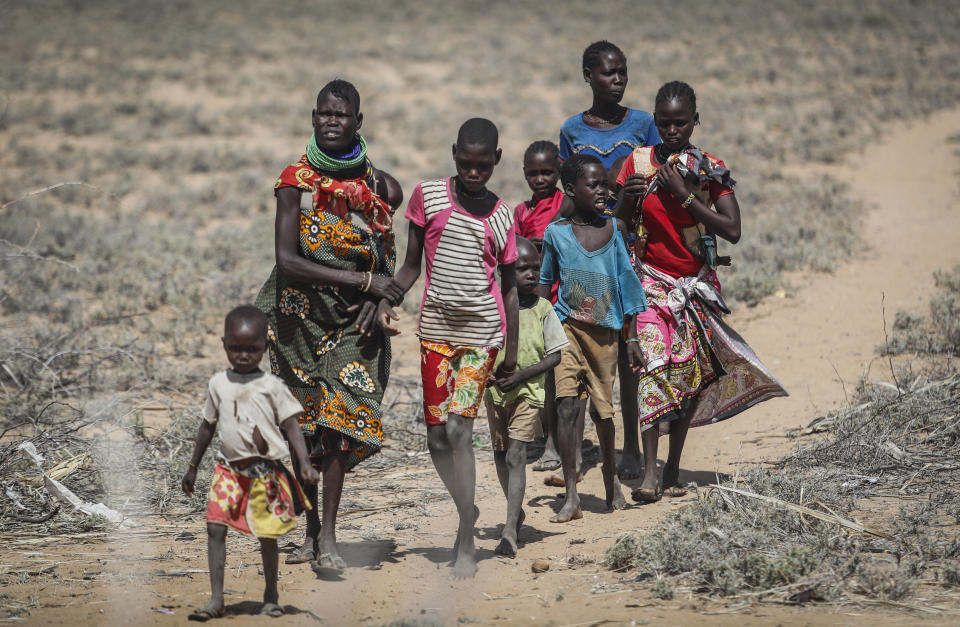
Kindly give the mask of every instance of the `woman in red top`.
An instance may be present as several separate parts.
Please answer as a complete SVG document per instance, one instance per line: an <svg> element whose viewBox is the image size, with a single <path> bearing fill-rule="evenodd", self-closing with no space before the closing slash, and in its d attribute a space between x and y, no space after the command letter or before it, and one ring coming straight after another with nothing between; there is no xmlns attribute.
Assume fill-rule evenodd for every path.
<svg viewBox="0 0 960 627"><path fill-rule="evenodd" d="M663 85L656 96L654 119L663 144L636 149L626 161L617 180L621 185L618 215L636 229L635 265L645 291L649 309L639 314L637 338L646 364L639 372L638 400L645 466L643 484L632 493L635 501L657 501L661 495L681 496L687 493L679 479L680 458L688 427L724 420L763 400L787 393L744 341L720 320L721 313L727 313L716 274L715 235L735 244L741 237L740 209L724 162L695 148L688 142L698 121L695 92L688 84L674 81ZM661 485L657 470L657 424L670 422L670 445Z"/></svg>

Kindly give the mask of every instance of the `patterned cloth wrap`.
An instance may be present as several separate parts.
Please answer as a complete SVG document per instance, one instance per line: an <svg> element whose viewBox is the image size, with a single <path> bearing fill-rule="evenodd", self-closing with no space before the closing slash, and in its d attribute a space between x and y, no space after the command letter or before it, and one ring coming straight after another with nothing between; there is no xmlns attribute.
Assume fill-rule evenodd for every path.
<svg viewBox="0 0 960 627"><path fill-rule="evenodd" d="M444 425L450 412L475 420L485 391L493 372L493 368L499 349L488 347L457 347L444 343L421 340L421 374L423 389L424 418L427 425Z"/></svg>
<svg viewBox="0 0 960 627"><path fill-rule="evenodd" d="M275 266L255 302L267 314L272 372L283 379L304 407L300 422L312 461L316 466L325 452L348 451L348 469L380 450L382 441L381 402L388 379L391 357L390 340L380 331L364 338L355 327L357 313L346 310L366 297L356 288L304 284L289 279ZM293 187L312 193L311 207L301 207L299 253L308 260L331 268L393 276L395 254L389 204L372 192L364 177L339 181L317 172L305 157L285 169L276 183L276 188Z"/></svg>
<svg viewBox="0 0 960 627"><path fill-rule="evenodd" d="M637 314L638 335L646 366L640 376L638 392L640 426L645 429L657 422L674 420L687 410L691 401L697 399L696 409L690 423L691 427L718 422L734 416L752 406L774 397L786 396L787 392L742 338L722 321L721 314L730 313L722 298L716 274L705 266L697 276L675 279L646 264L638 263L636 267L646 294L648 309Z"/></svg>
<svg viewBox="0 0 960 627"><path fill-rule="evenodd" d="M694 146L689 146L679 152L672 155L667 160L668 164L674 164L682 177L698 185L702 185L710 181L714 181L726 187L734 187L736 182L730 175L729 170L707 156Z"/></svg>
<svg viewBox="0 0 960 627"><path fill-rule="evenodd" d="M224 463L215 465L214 478L209 492L206 519L208 523L227 525L245 534L260 538L275 538L295 530L297 518L304 508L309 508L310 504L299 483L279 461L260 459L242 467Z"/></svg>

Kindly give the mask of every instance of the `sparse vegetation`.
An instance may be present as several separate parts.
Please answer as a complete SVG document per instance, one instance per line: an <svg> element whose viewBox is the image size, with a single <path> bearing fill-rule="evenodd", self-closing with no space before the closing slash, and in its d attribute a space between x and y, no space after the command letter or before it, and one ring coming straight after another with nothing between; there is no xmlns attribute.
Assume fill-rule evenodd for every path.
<svg viewBox="0 0 960 627"><path fill-rule="evenodd" d="M940 358L917 373L904 364L893 375L894 383L862 382L850 406L813 421L806 430L814 439L803 438L796 452L775 464L773 469L756 468L720 484L859 522L876 531L866 535L767 501L720 489L703 488L695 502L659 522L649 534L623 534L605 555L609 567L653 578L650 593L662 599L672 585L684 584L709 595L757 597L776 595L787 597L807 589L807 598L825 600L873 598L897 601L910 597L925 581L938 581L947 586L958 586L956 562L960 555L958 524L960 466L955 465L960 429L955 407L960 406L960 375L954 361ZM938 346L933 340L948 336L957 319L937 315L923 331L913 330L914 346ZM957 290L949 275L937 273L940 290L933 303L950 302ZM950 351L952 358L960 356L955 345Z"/></svg>
<svg viewBox="0 0 960 627"><path fill-rule="evenodd" d="M337 74L358 84L372 158L399 178L408 195L417 180L450 173L448 147L459 123L468 115L487 115L500 126L504 157L491 185L513 204L529 195L519 169L523 149L534 138L556 138L560 122L589 103L580 78L580 51L599 36L616 42L626 50L632 75L625 104L647 110L660 83L681 77L697 89L703 123L694 141L724 158L738 179L745 234L722 278L729 300L751 305L782 285L782 272L804 268L823 271L864 245L855 236L862 209L835 180L803 171L806 162L828 163L871 140L887 123L954 105L960 95L960 55L954 42L960 15L931 0L903 3L886 0L865 7L832 3L743 2L718 11L708 2L685 3L682 12L647 11L641 20L608 20L598 32L596 15L622 12L620 2L554 3L548 13L530 3L487 3L437 11L437 3L325 3L324 62L317 62L317 20L303 18L303 3L228 3L0 3L0 424L0 510L11 506L10 487L31 516L44 511L48 498L41 486L20 480L37 474L14 450L20 440L33 441L51 467L89 453L88 460L60 480L82 497L136 513L203 509L208 472L200 472L194 500L187 501L178 488L199 415L205 380L222 362L217 340L223 312L241 301L250 301L272 265L273 181L283 166L299 156L309 132L309 112L318 87ZM676 516L691 532L663 537L671 555L640 536L622 537L608 557L612 565L653 575L659 598L676 593L692 568L690 549L711 548L700 586L713 593L739 594L769 586L797 586L828 573L818 592L826 597L861 589L892 599L907 594L920 576L959 586L960 571L940 557L954 550L926 521L932 516L957 524L960 507L945 489L927 501L911 501L897 517L894 535L919 539L915 554L896 543L860 538L789 511L775 511L736 495L709 494ZM893 463L917 478L904 489L916 491L933 471L946 482L949 473L915 464L911 450L956 441L957 429L939 409L926 419L903 413L914 432L900 433L894 414L954 402L954 384L932 387L933 375L899 377L903 390L865 387L855 408L827 419L834 434L773 473L747 472L738 485L796 502L816 503L847 513L870 491L899 490L906 477L883 469L877 483L827 490L849 467ZM943 277L955 291L928 320L896 319L891 351L957 351L956 329L936 337L907 335L927 325L956 325L956 271ZM425 451L414 382L397 377L388 395L394 415L386 437L394 449ZM104 521L61 514L40 525L3 518L1 531L100 531ZM810 561L825 547L850 559L843 563ZM866 433L907 453L907 462L866 440ZM846 435L858 444L837 453L828 446ZM416 288L404 304L408 316L417 310ZM680 27L694 46L671 39ZM403 254L405 223L399 218L398 240ZM776 528L776 551L763 543ZM31 194L62 182L84 182Z"/></svg>

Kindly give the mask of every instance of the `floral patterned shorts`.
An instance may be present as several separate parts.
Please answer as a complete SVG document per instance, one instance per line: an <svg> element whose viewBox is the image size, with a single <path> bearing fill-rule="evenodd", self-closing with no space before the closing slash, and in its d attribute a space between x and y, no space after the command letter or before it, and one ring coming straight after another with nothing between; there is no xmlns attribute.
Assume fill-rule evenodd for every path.
<svg viewBox="0 0 960 627"><path fill-rule="evenodd" d="M421 341L421 373L423 385L424 409L426 425L440 425L446 423L448 414L453 413L469 418L476 418L498 352L498 348L484 347L454 347L442 342Z"/></svg>

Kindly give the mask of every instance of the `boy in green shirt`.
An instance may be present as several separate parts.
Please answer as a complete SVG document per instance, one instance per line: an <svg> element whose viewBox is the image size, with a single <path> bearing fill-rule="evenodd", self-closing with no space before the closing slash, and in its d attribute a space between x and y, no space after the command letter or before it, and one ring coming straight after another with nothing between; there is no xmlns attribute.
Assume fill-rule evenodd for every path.
<svg viewBox="0 0 960 627"><path fill-rule="evenodd" d="M559 364L561 351L569 342L551 303L537 296L536 289L539 282L540 260L538 251L528 239L517 237L518 260L514 263L519 304L519 328L517 352L517 370L512 374L495 380L487 390L485 400L498 479L507 499L507 516L500 543L495 550L497 554L514 557L517 551L517 535L525 517L521 507L525 490L526 443L542 436L540 415L545 399L545 373ZM494 367L494 373L502 358L502 351Z"/></svg>

